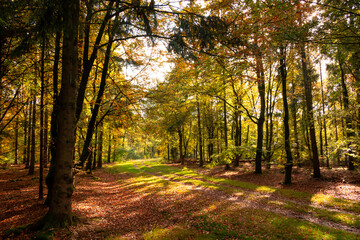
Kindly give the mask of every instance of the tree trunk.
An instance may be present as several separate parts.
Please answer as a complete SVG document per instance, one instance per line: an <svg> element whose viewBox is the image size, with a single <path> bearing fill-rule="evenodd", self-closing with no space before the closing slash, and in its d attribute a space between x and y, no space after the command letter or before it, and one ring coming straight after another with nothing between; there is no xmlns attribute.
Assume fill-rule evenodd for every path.
<svg viewBox="0 0 360 240"><path fill-rule="evenodd" d="M351 118L349 111L350 111L349 106L349 99L348 92L345 81L345 74L343 68L343 63L340 57L340 55L338 58L340 71L341 75L341 84L343 99L343 103L346 116L345 117L345 122L346 128L345 130L348 143L349 152L347 160L348 160L348 170L353 170L355 169L354 162L355 159L353 155L353 152L350 145L351 145L351 141L354 136L354 133Z"/></svg>
<svg viewBox="0 0 360 240"><path fill-rule="evenodd" d="M78 67L78 54L77 42L79 18L79 1L69 0L65 0L60 3L62 8L63 20L63 30L64 34L63 43L62 68L62 75L61 88L58 100L58 112L57 117L58 135L55 141L54 180L52 189L52 196L48 212L41 221L45 228L64 227L72 224L72 204L73 182L73 155L75 144L75 137L76 119L75 115L76 111L76 99L73 97L77 95Z"/></svg>
<svg viewBox="0 0 360 240"><path fill-rule="evenodd" d="M224 93L223 106L224 122L224 137L225 147L224 151L227 151L228 147L228 139L227 118L227 114L226 97L226 84L224 79ZM228 163L226 163L225 168L225 170L229 170L230 168L230 164Z"/></svg>
<svg viewBox="0 0 360 240"><path fill-rule="evenodd" d="M27 143L28 127L28 121L27 123L28 115L28 111L25 106L24 111L24 120L23 124L24 128L24 132L23 147L23 161L24 165L26 163L27 155Z"/></svg>
<svg viewBox="0 0 360 240"><path fill-rule="evenodd" d="M88 157L89 151L89 146L90 146L93 135L96 122L96 119L98 115L101 104L101 103L105 89L107 76L108 74L108 69L110 58L111 53L112 41L113 37L111 35L106 50L101 79L99 90L96 99L94 107L92 111L91 118L88 124L86 136L84 144L78 165L83 166L84 163Z"/></svg>
<svg viewBox="0 0 360 240"><path fill-rule="evenodd" d="M257 46L256 52L255 50L256 66L257 84L260 97L260 115L257 122L257 145L256 149L255 166L255 173L257 174L261 174L262 172L262 166L263 133L263 127L265 119L265 85L264 72L262 59L262 55L260 51Z"/></svg>
<svg viewBox="0 0 360 240"><path fill-rule="evenodd" d="M102 168L102 159L103 143L103 127L101 123L100 128L100 134L98 144L98 158L97 162L98 168Z"/></svg>
<svg viewBox="0 0 360 240"><path fill-rule="evenodd" d="M34 92L32 108L31 132L31 152L30 156L29 175L33 175L35 172L35 154L36 144L35 140L36 136L35 136L36 118L36 96Z"/></svg>
<svg viewBox="0 0 360 240"><path fill-rule="evenodd" d="M27 145L27 152L25 165L25 169L29 169L30 165L31 146L31 141L32 123L32 106L33 102L32 99L29 103L29 107L28 122L28 128Z"/></svg>
<svg viewBox="0 0 360 240"><path fill-rule="evenodd" d="M17 166L18 162L18 134L19 130L18 117L16 117L15 124L15 134L14 149L14 156L15 154L14 164L16 164Z"/></svg>
<svg viewBox="0 0 360 240"><path fill-rule="evenodd" d="M44 195L43 190L43 179L44 159L44 155L46 155L44 145L44 106L45 78L45 38L43 35L41 50L41 58L40 63L41 61L40 74L41 87L40 106L40 154L39 181L39 199L43 199Z"/></svg>
<svg viewBox="0 0 360 240"><path fill-rule="evenodd" d="M97 162L96 163L97 158L98 142L98 129L96 126L95 131L95 137L93 145L94 146L93 148L92 155L93 153L92 166L93 171L96 168Z"/></svg>
<svg viewBox="0 0 360 240"><path fill-rule="evenodd" d="M109 128L109 134L110 132L109 137L108 147L107 162L110 163L111 161L111 132Z"/></svg>
<svg viewBox="0 0 360 240"><path fill-rule="evenodd" d="M239 108L236 104L234 112L235 131L235 137L234 135L235 141L236 152L235 156L234 167L238 167L239 165L240 158L241 156L239 152L240 151L239 147L240 147L242 143L241 140L241 134L242 128L241 115L239 111Z"/></svg>
<svg viewBox="0 0 360 240"><path fill-rule="evenodd" d="M292 81L292 96L291 107L292 113L293 127L295 142L295 154L296 158L295 158L298 162L300 159L300 147L298 135L297 122L297 102L295 92L296 84L295 86L295 81Z"/></svg>
<svg viewBox="0 0 360 240"><path fill-rule="evenodd" d="M53 68L53 107L51 115L50 126L50 164L48 173L45 180L48 189L48 193L44 204L49 206L52 198L52 193L53 193L52 189L54 180L55 162L56 155L55 142L57 138L58 129L57 118L58 118L57 113L59 109L58 98L58 83L59 67L61 47L62 29L61 16L59 15L56 20L56 21L59 26L56 30L55 43L55 48Z"/></svg>
<svg viewBox="0 0 360 240"><path fill-rule="evenodd" d="M202 138L201 123L200 108L200 104L198 99L197 102L197 110L198 116L197 114L198 126L198 133L199 137L198 135L199 149L199 153L200 159L199 166L202 167L204 163L203 156L203 151Z"/></svg>
<svg viewBox="0 0 360 240"><path fill-rule="evenodd" d="M287 99L287 79L286 58L286 51L284 46L280 46L280 75L282 82L283 107L284 109L284 141L285 145L286 157L287 160L285 166L285 177L284 184L291 184L292 182L292 175L293 159L291 151L290 138L289 117L289 109Z"/></svg>
<svg viewBox="0 0 360 240"><path fill-rule="evenodd" d="M319 157L316 139L315 125L314 118L312 98L312 85L310 80L308 76L307 63L305 48L305 47L304 43L300 43L300 51L302 67L303 78L305 90L305 95L307 115L307 121L309 125L309 130L311 145L312 156L313 170L313 177L315 178L319 178L321 177L320 170Z"/></svg>
<svg viewBox="0 0 360 240"><path fill-rule="evenodd" d="M179 140L179 145L180 159L181 165L184 165L183 147L183 135L181 130L179 126L178 132Z"/></svg>

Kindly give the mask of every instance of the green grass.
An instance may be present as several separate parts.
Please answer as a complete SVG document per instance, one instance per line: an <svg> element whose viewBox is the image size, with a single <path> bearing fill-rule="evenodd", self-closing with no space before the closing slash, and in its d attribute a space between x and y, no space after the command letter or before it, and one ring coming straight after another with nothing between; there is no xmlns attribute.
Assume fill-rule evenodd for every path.
<svg viewBox="0 0 360 240"><path fill-rule="evenodd" d="M269 204L275 205L281 207L292 210L293 211L301 213L309 213L316 217L329 221L331 221L360 229L360 217L356 216L352 214L333 211L325 209L318 208L306 205L300 205L292 202L284 201L278 202L280 201L270 201Z"/></svg>
<svg viewBox="0 0 360 240"><path fill-rule="evenodd" d="M328 207L340 209L355 213L360 213L360 204L356 201L344 199L336 198L328 195L320 194L314 194L287 189L280 189L272 187L266 186L260 186L255 184L228 179L220 178L216 178L200 174L192 170L185 167L183 168L174 167L165 165L158 161L147 161L146 164L152 168L142 166L142 168L146 168L146 171L159 173L166 174L172 174L181 175L185 177L193 177L198 179L201 181L205 181L225 185L231 186L242 189L256 191L262 193L272 193L277 194L284 197L306 201L309 203L313 203Z"/></svg>
<svg viewBox="0 0 360 240"><path fill-rule="evenodd" d="M157 227L143 234L144 239L149 240L162 239L160 240L194 239L250 239L312 239L316 240L325 239L358 239L357 235L314 224L301 220L289 218L279 215L261 210L244 208L231 207L226 204L219 206L212 212L197 214L193 214L192 219L187 222L166 228L167 227Z"/></svg>

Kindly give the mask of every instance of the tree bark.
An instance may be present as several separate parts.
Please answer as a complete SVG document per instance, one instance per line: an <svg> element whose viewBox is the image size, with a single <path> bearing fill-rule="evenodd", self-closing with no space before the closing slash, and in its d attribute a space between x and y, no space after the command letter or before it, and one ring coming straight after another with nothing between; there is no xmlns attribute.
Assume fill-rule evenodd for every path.
<svg viewBox="0 0 360 240"><path fill-rule="evenodd" d="M103 144L103 127L101 123L100 128L100 132L98 144L98 157L97 162L98 168L102 168L102 160Z"/></svg>
<svg viewBox="0 0 360 240"><path fill-rule="evenodd" d="M15 157L14 164L16 164L17 166L18 162L18 136L19 130L18 117L16 117L15 124L15 136L14 149L14 153Z"/></svg>
<svg viewBox="0 0 360 240"><path fill-rule="evenodd" d="M226 94L226 84L224 79L224 94L223 105L224 123L224 137L225 147L224 151L227 151L228 147L228 134L227 121L227 117ZM226 163L225 168L225 170L230 170L230 164L228 163Z"/></svg>
<svg viewBox="0 0 360 240"><path fill-rule="evenodd" d="M201 124L200 107L200 103L198 99L197 102L197 110L198 130L198 135L199 149L199 153L200 159L199 166L202 167L204 163L203 156L203 152L202 137Z"/></svg>
<svg viewBox="0 0 360 240"><path fill-rule="evenodd" d="M307 63L305 48L305 44L301 42L300 47L300 51L302 68L303 78L305 90L306 110L307 112L307 121L309 125L309 130L311 145L312 158L313 170L313 177L315 178L319 178L321 177L320 168L319 157L316 139L315 125L314 118L312 98L312 86L311 81L308 76Z"/></svg>
<svg viewBox="0 0 360 240"><path fill-rule="evenodd" d="M183 135L181 129L181 127L179 127L178 131L179 141L179 145L180 159L181 165L184 165L183 147Z"/></svg>
<svg viewBox="0 0 360 240"><path fill-rule="evenodd" d="M29 175L33 175L35 172L35 155L36 143L35 138L36 138L35 134L36 120L36 96L34 92L32 107L32 111L31 128L31 152L30 156Z"/></svg>
<svg viewBox="0 0 360 240"><path fill-rule="evenodd" d="M101 104L101 103L105 89L108 72L108 68L110 59L112 43L113 36L110 36L109 42L107 46L103 67L100 85L97 95L94 107L92 111L91 118L88 124L86 136L84 144L78 165L83 166L90 152L89 151L89 146L90 146L94 131L96 123L96 119L98 115Z"/></svg>
<svg viewBox="0 0 360 240"><path fill-rule="evenodd" d="M263 133L263 127L265 119L265 84L264 73L261 50L260 52L257 46L255 53L256 63L256 69L257 81L258 89L260 97L260 114L257 123L257 145L256 149L255 166L255 173L257 174L261 174L262 172L262 165Z"/></svg>
<svg viewBox="0 0 360 240"><path fill-rule="evenodd" d="M348 159L348 170L353 170L355 169L354 162L355 159L353 155L353 152L350 147L352 138L354 137L354 132L352 124L351 117L349 111L350 111L349 106L349 99L348 92L345 81L345 74L343 68L343 63L340 56L338 58L340 71L341 77L341 84L343 100L343 104L346 116L345 117L345 123L346 127L345 131L346 133L347 141L349 141L348 146L349 150Z"/></svg>
<svg viewBox="0 0 360 240"><path fill-rule="evenodd" d="M287 79L286 58L286 51L284 46L280 46L280 74L282 82L283 107L284 109L284 141L285 145L286 157L287 160L285 166L285 177L284 184L291 184L292 182L292 175L293 159L291 150L290 139L289 117L289 109L287 99Z"/></svg>
<svg viewBox="0 0 360 240"><path fill-rule="evenodd" d="M41 86L40 105L40 154L39 181L39 199L43 199L44 195L43 190L43 179L44 159L45 152L44 145L44 106L45 78L45 38L43 35L41 46L40 75Z"/></svg>
<svg viewBox="0 0 360 240"><path fill-rule="evenodd" d="M56 21L59 26L56 30L55 43L55 48L53 68L53 107L51 115L50 126L50 164L48 173L45 180L48 189L48 193L44 204L49 206L51 201L52 195L52 189L54 180L55 156L56 153L55 148L55 142L57 138L58 127L57 120L57 113L59 108L58 101L58 88L59 64L61 48L62 28L61 16L59 15Z"/></svg>
<svg viewBox="0 0 360 240"><path fill-rule="evenodd" d="M73 182L73 155L75 144L75 137L76 119L75 115L76 111L76 99L73 97L77 95L78 69L78 54L77 42L79 18L79 0L65 0L60 3L63 16L63 30L64 36L63 41L62 74L61 88L58 100L58 112L57 117L58 131L58 135L55 142L54 179L52 190L52 196L48 212L40 222L47 228L58 227L64 227L72 224L72 204Z"/></svg>

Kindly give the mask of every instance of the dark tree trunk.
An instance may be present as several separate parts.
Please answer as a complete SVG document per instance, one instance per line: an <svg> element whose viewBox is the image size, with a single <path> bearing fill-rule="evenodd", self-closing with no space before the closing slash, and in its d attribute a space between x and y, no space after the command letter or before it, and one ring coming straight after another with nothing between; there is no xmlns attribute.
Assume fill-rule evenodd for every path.
<svg viewBox="0 0 360 240"><path fill-rule="evenodd" d="M92 165L92 169L95 169L97 165L97 161L96 163L97 158L98 142L98 129L96 126L95 131L95 137L93 145L94 146L93 148L92 155L93 153Z"/></svg>
<svg viewBox="0 0 360 240"><path fill-rule="evenodd" d="M98 115L101 104L101 103L105 89L107 76L108 74L108 68L110 59L112 43L112 36L110 36L109 42L106 50L101 79L99 90L97 96L90 120L88 124L86 136L84 144L78 165L83 166L84 163L88 157L89 153L89 148L93 136L94 130L96 123L96 119Z"/></svg>
<svg viewBox="0 0 360 240"><path fill-rule="evenodd" d="M14 164L16 164L17 166L18 162L18 137L19 129L18 118L16 118L15 123L15 134L14 149L14 156L15 154Z"/></svg>
<svg viewBox="0 0 360 240"><path fill-rule="evenodd" d="M199 166L202 167L204 163L203 156L203 151L202 138L201 123L200 108L200 104L198 99L197 102L197 109L198 117L197 115L198 125L198 135L199 149L199 153L200 159Z"/></svg>
<svg viewBox="0 0 360 240"><path fill-rule="evenodd" d="M184 165L183 147L183 135L181 130L179 126L178 132L179 140L179 145L180 159L181 165Z"/></svg>
<svg viewBox="0 0 360 240"><path fill-rule="evenodd" d="M36 139L35 133L36 121L36 97L34 92L32 107L32 111L31 130L31 152L30 156L29 175L33 175L35 172L35 159Z"/></svg>
<svg viewBox="0 0 360 240"><path fill-rule="evenodd" d="M259 49L258 48L255 52L256 64L256 69L257 81L258 89L260 97L260 115L257 122L257 145L256 149L255 166L255 173L257 174L261 174L262 172L262 163L263 141L263 127L265 119L265 85L264 72L262 59L262 55Z"/></svg>
<svg viewBox="0 0 360 240"><path fill-rule="evenodd" d="M235 137L234 135L235 141L236 152L235 156L234 167L238 167L241 156L239 152L240 151L239 147L240 147L242 143L241 140L242 122L241 121L241 114L240 114L238 106L236 104L234 112L235 130Z"/></svg>
<svg viewBox="0 0 360 240"><path fill-rule="evenodd" d="M88 11L86 21L84 41L83 65L83 69L80 83L77 97L76 106L76 118L78 122L83 108L84 97L85 99L85 93L88 81L92 67L97 56L97 53L99 49L99 45L101 41L103 35L108 21L110 20L112 16L111 12L113 9L112 7L115 1L111 0L108 5L106 14L102 22L98 31L98 34L96 38L91 56L88 58L89 49L90 43L89 45L90 35L90 25L91 27L90 20L93 15L92 6L88 6ZM94 4L91 1L90 4Z"/></svg>
<svg viewBox="0 0 360 240"><path fill-rule="evenodd" d="M224 123L224 137L225 147L224 151L227 151L228 147L228 137L227 118L227 114L226 91L226 84L224 80L224 94L223 105ZM225 170L230 170L230 164L228 163L226 163L225 168Z"/></svg>
<svg viewBox="0 0 360 240"><path fill-rule="evenodd" d="M25 165L25 169L29 169L30 165L31 146L31 142L32 122L32 106L33 102L32 99L29 103L28 118L28 128L27 145L27 152Z"/></svg>
<svg viewBox="0 0 360 240"><path fill-rule="evenodd" d="M107 162L110 163L111 161L111 137L112 139L111 134L111 130L109 129L110 134L109 135L108 150L107 158Z"/></svg>
<svg viewBox="0 0 360 240"><path fill-rule="evenodd" d="M43 199L44 195L43 190L43 181L44 175L43 177L44 163L44 156L46 155L44 145L44 106L45 78L45 38L43 35L41 50L41 60L40 65L41 63L40 72L41 89L40 104L40 154L39 181L39 199Z"/></svg>
<svg viewBox="0 0 360 240"><path fill-rule="evenodd" d="M23 163L25 164L27 160L27 143L28 127L28 123L27 118L28 120L28 111L25 106L24 110L25 108L24 115L24 120L23 124L24 128L24 138L23 143L24 141L23 148Z"/></svg>
<svg viewBox="0 0 360 240"><path fill-rule="evenodd" d="M48 111L45 105L44 112L45 110L44 125L44 167L47 168L48 164L48 151L49 153L48 144ZM45 97L46 99L46 95L45 93Z"/></svg>
<svg viewBox="0 0 360 240"><path fill-rule="evenodd" d="M313 177L315 178L319 178L321 177L320 170L319 157L316 139L315 125L314 118L312 98L312 86L311 81L308 76L307 63L305 48L305 47L304 43L300 43L300 51L302 67L303 78L305 90L305 95L307 115L307 122L309 126L309 130L311 145L312 158L313 170Z"/></svg>
<svg viewBox="0 0 360 240"><path fill-rule="evenodd" d="M75 144L75 137L76 119L75 115L76 111L76 102L73 97L77 95L78 69L78 49L77 42L79 18L79 1L69 0L65 0L60 3L63 16L63 31L64 35L63 42L62 69L62 75L61 88L58 100L58 112L57 116L58 134L55 140L54 178L53 179L52 196L48 212L40 222L45 228L64 227L72 224L72 204L73 182L73 156Z"/></svg>
<svg viewBox="0 0 360 240"><path fill-rule="evenodd" d="M100 132L98 144L98 155L97 164L98 168L102 168L102 161L103 163L102 159L103 145L103 127L101 123L100 128Z"/></svg>
<svg viewBox="0 0 360 240"><path fill-rule="evenodd" d="M45 180L48 189L48 193L45 201L45 205L49 206L52 198L52 193L53 193L52 189L54 180L55 162L56 155L55 146L55 142L57 138L58 129L57 118L58 118L57 113L59 109L58 98L58 86L59 64L61 48L62 29L61 16L58 16L57 20L58 28L56 29L55 44L55 50L53 68L53 106L50 123L50 164L48 173Z"/></svg>
<svg viewBox="0 0 360 240"><path fill-rule="evenodd" d="M291 151L290 138L289 117L289 109L287 99L287 79L286 58L286 51L284 46L281 46L280 49L280 75L282 82L283 107L284 109L284 141L285 145L286 157L287 160L285 166L285 177L284 184L291 184L292 182L292 175L293 159Z"/></svg>
<svg viewBox="0 0 360 240"><path fill-rule="evenodd" d="M349 106L349 99L348 92L345 81L345 74L343 68L343 62L339 56L338 58L340 71L341 75L341 84L343 100L343 104L346 116L345 117L345 122L346 128L345 130L348 143L349 153L347 158L348 162L348 170L353 170L355 169L354 162L355 159L353 155L353 152L350 147L352 138L354 137L354 133L351 118L349 111L350 111Z"/></svg>

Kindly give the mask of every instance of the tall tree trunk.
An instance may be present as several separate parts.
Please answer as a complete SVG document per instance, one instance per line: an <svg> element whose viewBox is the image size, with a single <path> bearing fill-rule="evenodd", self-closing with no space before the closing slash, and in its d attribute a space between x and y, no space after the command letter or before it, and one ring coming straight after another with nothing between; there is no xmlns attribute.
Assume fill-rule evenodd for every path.
<svg viewBox="0 0 360 240"><path fill-rule="evenodd" d="M316 139L315 125L314 118L312 98L312 86L311 81L308 76L307 63L305 48L305 44L301 42L300 47L300 51L302 67L303 78L305 90L305 95L307 115L307 121L309 125L309 130L311 145L312 156L313 172L313 177L316 178L321 178L320 169L319 157Z"/></svg>
<svg viewBox="0 0 360 240"><path fill-rule="evenodd" d="M257 123L257 145L256 149L255 166L255 173L257 174L261 174L262 172L262 163L263 141L263 127L265 119L265 81L261 50L260 52L257 46L256 52L255 50L256 66L257 84L260 97L260 114Z"/></svg>
<svg viewBox="0 0 360 240"><path fill-rule="evenodd" d="M236 105L235 108L234 113L235 131L235 137L234 135L235 141L236 152L235 156L234 167L238 167L241 156L239 152L240 151L239 147L240 147L242 143L241 140L242 122L241 121L241 114L240 114L238 105Z"/></svg>
<svg viewBox="0 0 360 240"><path fill-rule="evenodd" d="M93 50L89 59L88 55L89 51L90 34L91 18L94 13L93 13L91 4L95 4L91 1L89 2L88 11L86 21L84 41L83 62L83 69L78 91L76 105L76 118L78 122L83 108L83 104L87 85L91 70L95 61L101 40L108 22L113 16L111 11L113 10L114 0L110 0L107 7L107 11L102 22L98 31L94 45Z"/></svg>
<svg viewBox="0 0 360 240"><path fill-rule="evenodd" d="M54 178L53 179L52 196L48 212L40 222L47 228L58 227L64 227L72 224L72 204L73 182L73 155L75 144L75 138L76 119L75 115L76 111L76 99L73 97L77 95L78 69L78 49L77 42L79 18L79 0L65 0L60 2L61 12L63 15L63 31L64 35L63 40L62 73L61 89L58 99L58 112L57 116L58 134L55 140Z"/></svg>
<svg viewBox="0 0 360 240"><path fill-rule="evenodd" d="M27 145L27 152L25 165L25 169L29 169L30 165L31 146L31 141L32 123L32 111L33 107L32 106L33 102L32 99L29 103L28 118L28 128Z"/></svg>
<svg viewBox="0 0 360 240"><path fill-rule="evenodd" d="M101 104L101 103L105 89L107 77L108 75L108 68L110 59L111 51L113 36L110 36L109 42L107 46L103 67L100 85L97 95L94 107L92 111L91 118L88 124L86 136L84 144L78 165L83 166L84 163L88 157L89 153L89 148L93 136L94 130L96 123L96 119L98 115Z"/></svg>
<svg viewBox="0 0 360 240"><path fill-rule="evenodd" d="M321 61L320 63L320 80L321 86L322 104L322 108L323 122L324 138L325 156L326 160L326 164L327 168L330 168L329 158L328 147L327 130L326 118L325 113L325 100L323 84L322 73Z"/></svg>
<svg viewBox="0 0 360 240"><path fill-rule="evenodd" d="M41 54L40 65L41 63L40 72L41 89L40 104L40 154L39 181L39 199L43 199L44 195L43 190L43 181L44 159L44 155L46 155L44 145L44 102L45 82L45 38L43 35L42 39L41 48Z"/></svg>
<svg viewBox="0 0 360 240"><path fill-rule="evenodd" d="M28 111L25 106L24 111L24 121L23 123L24 129L23 150L23 161L24 165L26 163L27 155L27 143L28 127L28 120L27 122L28 116Z"/></svg>
<svg viewBox="0 0 360 240"><path fill-rule="evenodd" d="M18 162L18 136L19 130L18 117L16 117L15 122L15 134L14 149L14 153L15 157L14 164L16 164L17 166Z"/></svg>
<svg viewBox="0 0 360 240"><path fill-rule="evenodd" d="M50 126L50 164L48 173L45 180L48 189L48 193L44 204L49 206L52 198L52 190L54 181L55 161L56 155L55 143L57 138L58 130L58 126L57 122L58 116L57 116L60 106L58 103L58 85L59 67L61 47L60 42L61 44L62 32L62 27L61 16L59 15L56 20L58 27L56 30L55 43L55 48L53 68L53 107L51 115Z"/></svg>
<svg viewBox="0 0 360 240"><path fill-rule="evenodd" d="M95 169L97 164L96 159L97 161L97 157L98 143L98 129L99 128L95 127L95 137L93 145L94 146L93 150L92 154L93 152L93 156L92 169Z"/></svg>
<svg viewBox="0 0 360 240"><path fill-rule="evenodd" d="M102 160L103 144L103 126L104 125L100 124L100 132L98 144L98 157L97 162L98 168L102 168Z"/></svg>
<svg viewBox="0 0 360 240"><path fill-rule="evenodd" d="M109 128L109 134L108 147L107 162L110 163L111 161L111 138L112 138L111 134L111 130Z"/></svg>
<svg viewBox="0 0 360 240"><path fill-rule="evenodd" d="M291 150L290 139L289 115L289 110L287 98L287 79L286 58L286 50L284 46L280 46L280 74L282 82L283 107L284 109L284 141L285 145L286 157L287 160L285 166L285 177L284 184L291 184L292 182L292 175L293 159Z"/></svg>
<svg viewBox="0 0 360 240"><path fill-rule="evenodd" d="M350 111L349 106L349 99L348 92L345 81L345 74L343 68L343 61L342 61L340 56L339 55L338 59L341 76L341 84L343 99L343 104L346 115L345 118L345 122L346 128L345 130L348 143L349 153L347 158L348 162L348 170L353 170L355 169L354 162L355 159L353 155L353 152L350 147L352 138L354 137L354 131L353 129L351 117L349 111Z"/></svg>
<svg viewBox="0 0 360 240"><path fill-rule="evenodd" d="M224 123L224 137L225 147L224 151L227 151L228 147L228 136L227 119L227 114L226 91L226 84L224 79L224 94L223 105ZM229 170L230 168L230 164L228 163L226 163L225 168L225 170Z"/></svg>
<svg viewBox="0 0 360 240"><path fill-rule="evenodd" d="M292 92L291 90L292 96L291 106L293 125L293 129L295 141L295 154L296 158L295 158L298 162L300 159L300 147L298 133L297 124L297 102L295 92L296 92L295 87L296 89L295 81L292 81Z"/></svg>
<svg viewBox="0 0 360 240"><path fill-rule="evenodd" d="M201 125L200 107L200 103L198 99L197 102L197 112L198 128L198 132L199 152L200 159L199 166L202 167L204 163L203 154L202 136Z"/></svg>
<svg viewBox="0 0 360 240"><path fill-rule="evenodd" d="M179 127L178 131L179 141L179 145L180 159L181 165L184 165L184 161L183 148L183 135L181 129L181 127Z"/></svg>
<svg viewBox="0 0 360 240"><path fill-rule="evenodd" d="M48 145L48 111L45 105L44 112L45 110L44 125L44 167L47 168L48 164L48 154L49 150ZM45 100L46 98L46 93L45 95Z"/></svg>
<svg viewBox="0 0 360 240"><path fill-rule="evenodd" d="M32 108L31 132L31 152L30 156L29 175L33 175L35 172L35 159L36 139L35 133L36 121L36 96L34 92Z"/></svg>

